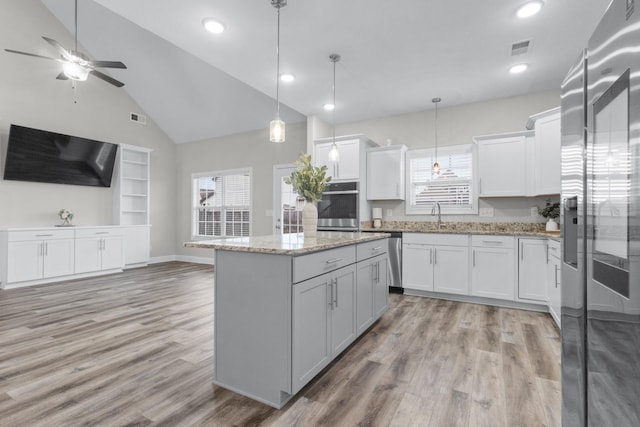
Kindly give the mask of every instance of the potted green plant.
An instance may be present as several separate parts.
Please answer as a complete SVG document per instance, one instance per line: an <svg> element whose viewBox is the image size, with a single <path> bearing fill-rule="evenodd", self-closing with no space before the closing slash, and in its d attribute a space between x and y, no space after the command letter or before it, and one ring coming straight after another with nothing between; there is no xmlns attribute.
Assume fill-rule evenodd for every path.
<svg viewBox="0 0 640 427"><path fill-rule="evenodd" d="M546 231L558 231L558 226L556 220L560 215L560 202L554 202L552 203L550 199L546 199L546 204L543 208L539 208L540 215L547 219L546 227Z"/></svg>
<svg viewBox="0 0 640 427"><path fill-rule="evenodd" d="M297 169L284 181L288 184L291 184L300 197L304 198L306 203L303 209L302 218L303 230L305 237L315 237L317 229L317 219L318 215L317 210L316 203L321 200L323 192L327 183L331 181L331 177L326 176L327 166L314 167L312 164L311 155L302 153L297 161L293 162Z"/></svg>

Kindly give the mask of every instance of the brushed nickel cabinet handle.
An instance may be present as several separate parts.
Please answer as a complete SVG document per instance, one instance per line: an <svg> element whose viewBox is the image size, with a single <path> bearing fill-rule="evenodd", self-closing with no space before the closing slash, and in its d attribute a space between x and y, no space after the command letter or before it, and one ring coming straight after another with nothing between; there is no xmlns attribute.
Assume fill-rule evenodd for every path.
<svg viewBox="0 0 640 427"><path fill-rule="evenodd" d="M339 279L335 278L335 283L334 287L335 291L335 295L334 300L335 304L335 308L338 308L338 280Z"/></svg>
<svg viewBox="0 0 640 427"><path fill-rule="evenodd" d="M326 261L326 264L334 264L343 260L343 258L334 258L336 259L331 259Z"/></svg>

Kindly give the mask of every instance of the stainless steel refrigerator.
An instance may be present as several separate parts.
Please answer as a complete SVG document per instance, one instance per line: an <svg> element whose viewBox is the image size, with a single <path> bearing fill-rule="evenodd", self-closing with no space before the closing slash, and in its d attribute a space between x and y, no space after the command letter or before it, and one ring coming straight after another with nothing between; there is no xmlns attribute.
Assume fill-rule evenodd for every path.
<svg viewBox="0 0 640 427"><path fill-rule="evenodd" d="M634 0L614 0L589 40L586 49L564 80L561 91L562 123L562 240L563 246L561 323L562 327L562 368L563 426L597 426L640 427L640 10L636 10Z"/></svg>

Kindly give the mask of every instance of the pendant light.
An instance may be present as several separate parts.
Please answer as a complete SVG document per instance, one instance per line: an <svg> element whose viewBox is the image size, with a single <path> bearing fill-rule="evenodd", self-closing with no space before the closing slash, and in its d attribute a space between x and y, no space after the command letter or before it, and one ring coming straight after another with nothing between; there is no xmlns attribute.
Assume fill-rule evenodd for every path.
<svg viewBox="0 0 640 427"><path fill-rule="evenodd" d="M285 141L285 122L280 119L279 110L280 110L279 93L279 85L280 77L279 73L280 43L280 9L287 5L287 0L271 0L271 4L277 9L277 36L276 57L277 61L276 74L276 103L277 109L276 118L270 122L270 141L276 143L281 143Z"/></svg>
<svg viewBox="0 0 640 427"><path fill-rule="evenodd" d="M335 141L335 117L336 103L335 98L336 66L336 62L340 61L341 57L340 55L334 53L329 56L330 59L333 63L333 111L333 124L332 128L333 140L328 156L329 160L335 162L339 161L339 153L338 148Z"/></svg>
<svg viewBox="0 0 640 427"><path fill-rule="evenodd" d="M438 104L441 100L441 98L437 97L432 99L432 101L435 105L435 127L434 125L435 133L435 160L432 169L433 174L440 174L440 168L439 164L437 160L438 136Z"/></svg>

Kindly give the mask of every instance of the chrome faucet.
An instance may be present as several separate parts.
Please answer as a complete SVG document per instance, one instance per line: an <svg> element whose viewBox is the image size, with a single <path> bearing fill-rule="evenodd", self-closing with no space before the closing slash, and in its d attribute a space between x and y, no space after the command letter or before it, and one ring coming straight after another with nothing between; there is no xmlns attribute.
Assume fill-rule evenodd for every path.
<svg viewBox="0 0 640 427"><path fill-rule="evenodd" d="M441 225L441 207L439 203L440 202L435 202L435 203L432 208L431 214L433 217L436 213L436 208L437 210L437 228L440 229Z"/></svg>

